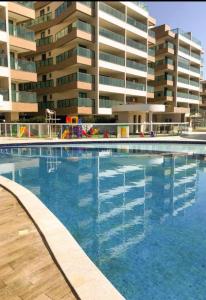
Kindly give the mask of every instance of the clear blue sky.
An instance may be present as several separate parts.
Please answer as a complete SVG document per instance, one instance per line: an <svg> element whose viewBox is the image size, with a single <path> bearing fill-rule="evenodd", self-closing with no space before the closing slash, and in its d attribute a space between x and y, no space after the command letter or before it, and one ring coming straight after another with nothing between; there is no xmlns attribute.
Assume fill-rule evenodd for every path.
<svg viewBox="0 0 206 300"><path fill-rule="evenodd" d="M162 2L156 1L145 1L149 9L150 15L156 19L157 25L161 25L165 23L169 25L172 29L175 28L181 28L187 32L191 31L195 37L199 39L202 43L204 51L206 51L206 2L192 1L194 2L170 1L172 2L166 1ZM206 52L204 55L204 78L206 78Z"/></svg>

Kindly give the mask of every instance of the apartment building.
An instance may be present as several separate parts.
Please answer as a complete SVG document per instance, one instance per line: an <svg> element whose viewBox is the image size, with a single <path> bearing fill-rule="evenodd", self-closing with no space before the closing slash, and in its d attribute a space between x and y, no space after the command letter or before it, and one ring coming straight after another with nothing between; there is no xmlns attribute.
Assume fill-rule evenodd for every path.
<svg viewBox="0 0 206 300"><path fill-rule="evenodd" d="M164 111L164 105L151 104L154 99L154 92L155 34L151 29L155 26L155 21L149 14L144 4L140 2L130 2L120 1L116 2L68 1L57 2L53 1L39 1L35 3L36 19L31 21L25 22L25 26L35 31L37 47L37 51L33 58L36 63L38 75L38 83L22 85L23 90L37 91L40 114L44 114L45 108L50 108L56 110L58 116L75 115L81 116L96 115L118 115L120 121L143 122L146 118L146 114L151 111Z"/></svg>
<svg viewBox="0 0 206 300"><path fill-rule="evenodd" d="M206 80L202 80L201 83L201 97L202 103L200 105L200 111L201 115L205 120L206 116Z"/></svg>
<svg viewBox="0 0 206 300"><path fill-rule="evenodd" d="M201 42L194 37L191 32L185 32L180 29L172 29L167 25L162 25L154 28L153 30L155 31L156 43L155 49L156 53L155 72L155 103L165 103L165 113L155 115L155 121L165 122L166 121L175 121L179 122L186 121L188 117L193 116L199 112L199 107L201 103L200 90L200 81L202 78L202 74L201 70L203 49L202 50Z"/></svg>
<svg viewBox="0 0 206 300"><path fill-rule="evenodd" d="M34 92L21 91L21 84L28 82L37 82L37 77L35 63L24 58L27 51L34 52L36 51L36 46L34 32L24 28L21 23L31 19L35 19L35 12L32 1L15 1L9 2L1 1L0 4L0 112L1 118L5 118L7 122L18 120L20 115L29 112L37 112L38 110L36 95Z"/></svg>

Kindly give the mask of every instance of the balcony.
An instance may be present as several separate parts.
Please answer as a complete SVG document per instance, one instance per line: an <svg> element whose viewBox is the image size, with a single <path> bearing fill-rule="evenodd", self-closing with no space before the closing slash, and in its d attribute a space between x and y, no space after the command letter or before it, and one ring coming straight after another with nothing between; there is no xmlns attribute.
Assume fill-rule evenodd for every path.
<svg viewBox="0 0 206 300"><path fill-rule="evenodd" d="M175 28L177 29L173 29L172 32L176 33L174 34L179 34L183 36L189 40L190 40L199 45L200 47L201 45L201 40L200 42L197 38L193 37L192 36L190 33L186 32L179 28Z"/></svg>
<svg viewBox="0 0 206 300"><path fill-rule="evenodd" d="M9 90L7 89L0 89L0 95L4 96L3 97L3 101L9 101Z"/></svg>
<svg viewBox="0 0 206 300"><path fill-rule="evenodd" d="M61 15L68 7L72 5L72 1L64 1L55 11L55 17L57 17Z"/></svg>
<svg viewBox="0 0 206 300"><path fill-rule="evenodd" d="M10 61L11 69L12 69L28 72L36 73L36 66L34 62L32 61L25 60L21 59L15 59L12 57L10 57Z"/></svg>
<svg viewBox="0 0 206 300"><path fill-rule="evenodd" d="M188 55L190 55L190 50L188 50L188 49L181 46L179 46L179 51L180 51Z"/></svg>
<svg viewBox="0 0 206 300"><path fill-rule="evenodd" d="M61 54L57 56L56 57L56 64L59 64L64 61L72 57L77 56L82 56L90 59L94 58L94 52L92 50L82 47L76 47Z"/></svg>
<svg viewBox="0 0 206 300"><path fill-rule="evenodd" d="M198 82L191 80L190 81L190 85L194 86L199 88L199 82Z"/></svg>
<svg viewBox="0 0 206 300"><path fill-rule="evenodd" d="M103 2L99 2L99 6L100 10L116 18L117 18L122 21L125 21L126 18L124 13L120 12L120 11L115 9Z"/></svg>
<svg viewBox="0 0 206 300"><path fill-rule="evenodd" d="M118 87L125 87L125 81L121 79L118 79L110 77L100 75L99 78L99 83L105 85L113 86Z"/></svg>
<svg viewBox="0 0 206 300"><path fill-rule="evenodd" d="M1 19L0 20L0 31L6 31L6 21Z"/></svg>
<svg viewBox="0 0 206 300"><path fill-rule="evenodd" d="M61 77L57 78L55 91L61 91L63 85L67 87L64 87L70 89L75 89L92 90L94 81L94 76L86 73L78 72L76 73L71 74Z"/></svg>
<svg viewBox="0 0 206 300"><path fill-rule="evenodd" d="M46 14L45 14L34 19L35 20L30 20L26 22L25 21L25 26L30 27L44 23L48 22L48 21L52 20L52 14L51 12Z"/></svg>
<svg viewBox="0 0 206 300"><path fill-rule="evenodd" d="M200 74L200 69L192 66L190 66L190 71Z"/></svg>
<svg viewBox="0 0 206 300"><path fill-rule="evenodd" d="M154 68L148 67L148 74L150 74L154 75Z"/></svg>
<svg viewBox="0 0 206 300"><path fill-rule="evenodd" d="M94 79L93 81L93 76L89 74L85 73L78 72L76 73L75 73L58 78L57 79L57 85L62 85L73 82L78 81L89 83L93 83Z"/></svg>
<svg viewBox="0 0 206 300"><path fill-rule="evenodd" d="M39 102L38 105L39 110L45 109L49 108L47 109L51 109L55 108L55 102L53 101L48 101L46 102Z"/></svg>
<svg viewBox="0 0 206 300"><path fill-rule="evenodd" d="M148 8L144 2L137 1L133 1L134 4L148 12Z"/></svg>
<svg viewBox="0 0 206 300"><path fill-rule="evenodd" d="M100 52L99 57L99 59L105 61L115 64L123 66L125 66L125 59L121 57L107 53L103 52Z"/></svg>
<svg viewBox="0 0 206 300"><path fill-rule="evenodd" d="M146 89L146 85L144 84L131 81L128 81L127 79L126 83L126 87L129 89L133 89L143 91L147 90Z"/></svg>
<svg viewBox="0 0 206 300"><path fill-rule="evenodd" d="M92 30L93 28L91 24L78 20L77 21L71 24L55 34L55 41L56 41L62 38L67 35L74 29L75 29L75 28L88 33L92 33Z"/></svg>
<svg viewBox="0 0 206 300"><path fill-rule="evenodd" d="M178 77L178 82L179 82L189 85L189 79L186 79L182 77Z"/></svg>
<svg viewBox="0 0 206 300"><path fill-rule="evenodd" d="M200 97L197 95L180 92L177 92L177 97L182 98L191 99L196 100L200 100Z"/></svg>
<svg viewBox="0 0 206 300"><path fill-rule="evenodd" d="M62 113L65 114L65 108L67 112L67 113L82 114L91 114L93 113L94 101L93 99L87 98L72 98L74 99L69 99L59 100L57 103L58 113Z"/></svg>
<svg viewBox="0 0 206 300"><path fill-rule="evenodd" d="M77 98L69 99L60 100L57 102L57 106L58 108L73 107L73 106L78 107L92 107L94 106L94 102L93 99L87 98L79 98L81 97Z"/></svg>
<svg viewBox="0 0 206 300"><path fill-rule="evenodd" d="M36 64L36 68L39 69L45 67L52 66L53 64L53 57L49 58L48 58L44 60L40 60L35 62Z"/></svg>
<svg viewBox="0 0 206 300"><path fill-rule="evenodd" d="M18 37L29 41L35 42L35 37L34 32L27 30L22 26L18 25L14 25L9 23L9 34L12 36Z"/></svg>
<svg viewBox="0 0 206 300"><path fill-rule="evenodd" d="M53 36L51 35L43 38L41 38L36 40L36 43L37 47L48 45L52 43L53 43Z"/></svg>
<svg viewBox="0 0 206 300"><path fill-rule="evenodd" d="M148 51L149 56L155 56L155 49L153 48L149 48Z"/></svg>
<svg viewBox="0 0 206 300"><path fill-rule="evenodd" d="M111 108L114 106L120 105L125 103L122 101L107 99L101 99L100 97L99 102L99 107L102 108Z"/></svg>
<svg viewBox="0 0 206 300"><path fill-rule="evenodd" d="M125 40L124 36L116 33L107 29L100 27L99 32L99 34L107 38L123 44L125 44Z"/></svg>
<svg viewBox="0 0 206 300"><path fill-rule="evenodd" d="M144 52L147 52L147 46L141 43L128 38L127 39L127 45L133 48L140 50Z"/></svg>
<svg viewBox="0 0 206 300"><path fill-rule="evenodd" d="M8 59L6 54L0 54L0 66L7 67L8 67Z"/></svg>
<svg viewBox="0 0 206 300"><path fill-rule="evenodd" d="M127 16L127 23L138 29L143 30L141 31L147 32L147 25L138 21L133 18L129 16Z"/></svg>
<svg viewBox="0 0 206 300"><path fill-rule="evenodd" d="M36 93L23 91L18 91L12 90L12 101L15 102L31 103L35 103L37 102L37 98Z"/></svg>
<svg viewBox="0 0 206 300"><path fill-rule="evenodd" d="M134 61L127 59L127 67L130 68L138 70L145 72L146 72L146 65L144 64L138 63Z"/></svg>
<svg viewBox="0 0 206 300"><path fill-rule="evenodd" d="M201 60L201 55L197 54L193 52L191 52L191 56L197 59L197 60Z"/></svg>

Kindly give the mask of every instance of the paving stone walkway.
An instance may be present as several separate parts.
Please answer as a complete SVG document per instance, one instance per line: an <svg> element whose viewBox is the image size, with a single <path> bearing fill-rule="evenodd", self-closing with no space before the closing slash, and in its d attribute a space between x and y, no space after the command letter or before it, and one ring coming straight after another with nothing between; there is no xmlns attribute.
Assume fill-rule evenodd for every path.
<svg viewBox="0 0 206 300"><path fill-rule="evenodd" d="M14 196L0 186L0 300L7 300L72 300L76 299L71 290L57 266L54 262L39 233L30 218Z"/></svg>

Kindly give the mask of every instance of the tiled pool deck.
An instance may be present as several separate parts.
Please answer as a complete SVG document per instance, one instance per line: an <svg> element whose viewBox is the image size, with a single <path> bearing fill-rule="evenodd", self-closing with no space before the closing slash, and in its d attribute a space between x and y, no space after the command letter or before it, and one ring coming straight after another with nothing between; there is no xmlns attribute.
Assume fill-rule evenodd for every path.
<svg viewBox="0 0 206 300"><path fill-rule="evenodd" d="M35 226L25 211L14 196L2 187L0 187L0 300L27 300L31 299L42 300L59 299L72 300L76 299L60 271L54 262L39 233Z"/></svg>

